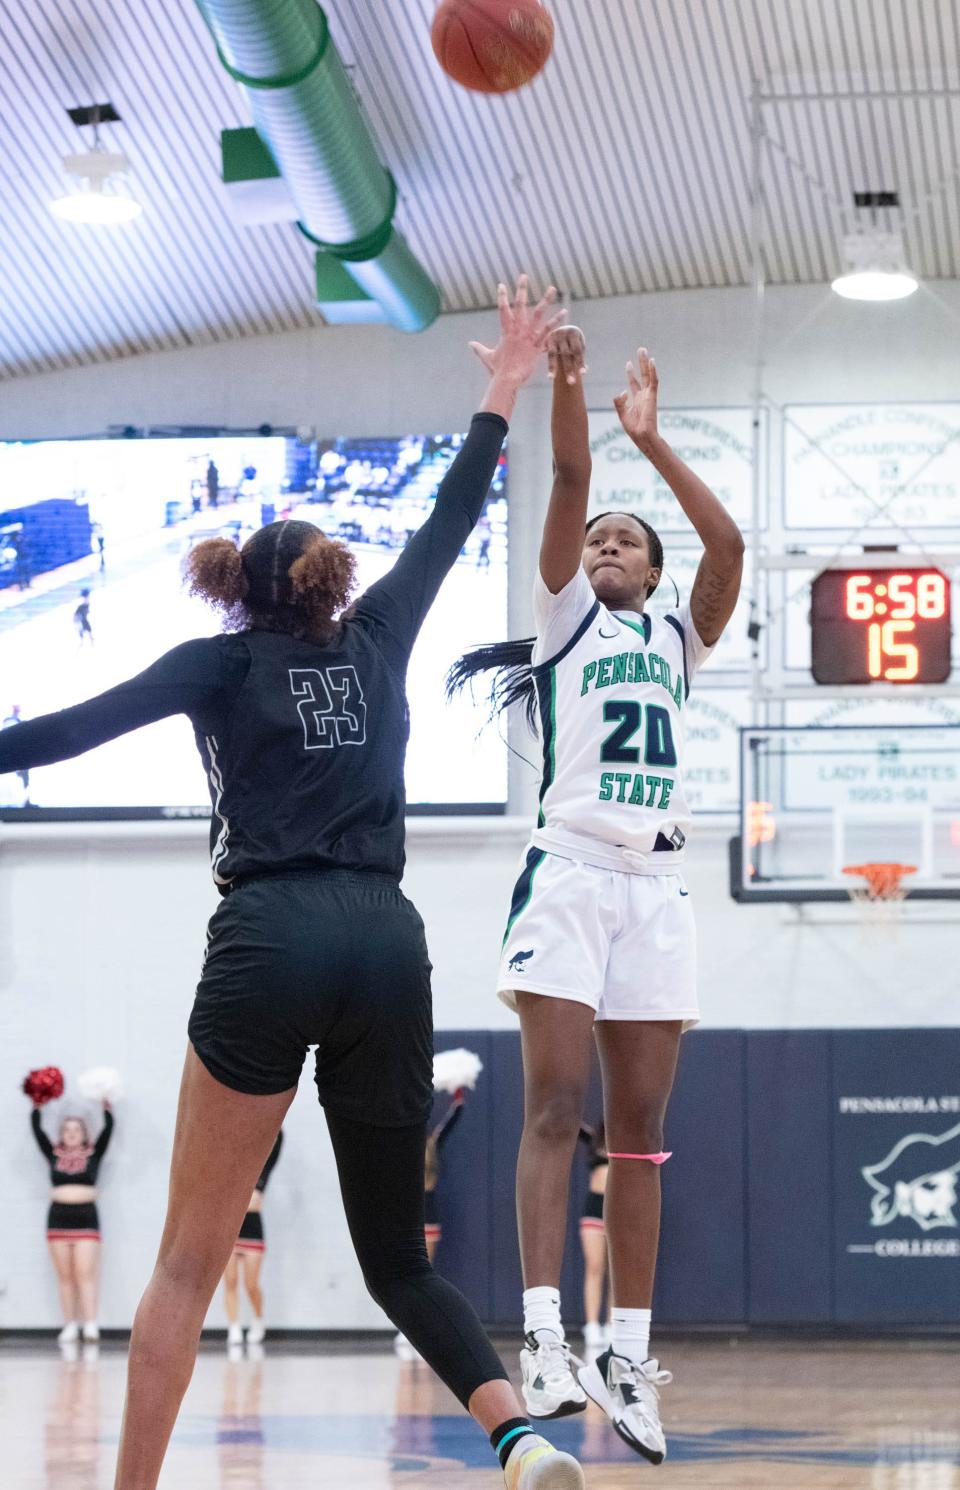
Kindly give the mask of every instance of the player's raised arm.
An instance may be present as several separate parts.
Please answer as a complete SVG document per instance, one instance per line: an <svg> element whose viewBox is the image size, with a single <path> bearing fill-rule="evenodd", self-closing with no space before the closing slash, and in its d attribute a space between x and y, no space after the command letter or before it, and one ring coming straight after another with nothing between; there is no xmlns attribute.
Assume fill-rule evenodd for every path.
<svg viewBox="0 0 960 1490"><path fill-rule="evenodd" d="M509 424L519 389L527 383L535 370L553 332L565 321L566 311L553 309L557 291L551 285L533 309L529 305L529 283L526 275L520 275L517 281L515 296L512 305L506 284L498 284L498 309L500 336L496 347L490 348L479 342L470 342L470 348L491 374L491 379L479 412L499 414Z"/></svg>
<svg viewBox="0 0 960 1490"><path fill-rule="evenodd" d="M175 714L184 713L193 718L218 697L229 678L224 666L223 653L216 639L204 638L184 643L164 655L142 673L83 703L26 722L0 735L0 774L47 765L75 757L122 735Z"/></svg>
<svg viewBox="0 0 960 1490"><path fill-rule="evenodd" d="M586 371L584 336L577 326L561 326L552 333L548 344L549 368L553 383L551 426L554 478L541 546L539 566L542 579L551 593L558 594L572 579L581 565L592 465L589 445L588 422L583 380Z"/></svg>
<svg viewBox="0 0 960 1490"><path fill-rule="evenodd" d="M527 276L520 276L512 304L505 284L498 286L499 340L493 348L474 341L469 345L490 373L490 382L462 449L439 487L432 514L406 546L390 573L369 588L356 606L357 617L378 620L386 627L391 645L408 652L444 578L454 564L481 513L491 483L519 390L528 382L543 355L550 332L565 319L566 312L553 310L556 292L551 286L534 308L529 305Z"/></svg>
<svg viewBox="0 0 960 1490"><path fill-rule="evenodd" d="M730 618L738 599L742 574L744 543L742 534L718 498L672 449L659 433L657 415L658 381L657 366L644 347L639 349L636 369L631 361L627 366L628 388L613 401L624 429L670 487L704 545L705 552L699 566L690 599L690 613L698 634L707 647L716 643Z"/></svg>

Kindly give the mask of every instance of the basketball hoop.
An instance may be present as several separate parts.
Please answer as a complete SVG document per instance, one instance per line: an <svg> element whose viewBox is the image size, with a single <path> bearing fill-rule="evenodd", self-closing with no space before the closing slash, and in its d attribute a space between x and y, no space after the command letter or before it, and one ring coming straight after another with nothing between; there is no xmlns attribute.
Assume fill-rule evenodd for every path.
<svg viewBox="0 0 960 1490"><path fill-rule="evenodd" d="M856 906L864 924L889 926L898 920L901 907L909 892L903 882L905 876L916 873L918 866L892 862L867 862L856 865L843 866L843 874L861 878L866 883L850 885L849 892L852 903Z"/></svg>

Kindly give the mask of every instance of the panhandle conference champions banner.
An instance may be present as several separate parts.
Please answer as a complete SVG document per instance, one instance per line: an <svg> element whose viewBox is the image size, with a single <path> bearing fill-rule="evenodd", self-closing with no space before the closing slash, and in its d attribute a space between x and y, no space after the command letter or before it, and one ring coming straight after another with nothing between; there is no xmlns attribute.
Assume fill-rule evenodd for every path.
<svg viewBox="0 0 960 1490"><path fill-rule="evenodd" d="M661 432L676 452L716 492L742 530L749 530L751 523L753 438L750 408L661 409L659 420ZM614 410L594 410L589 413L589 429L593 468L590 515L607 510L621 510L643 516L662 536L682 534L696 541L696 534L667 486L622 429ZM761 510L761 526L766 522L765 510Z"/></svg>
<svg viewBox="0 0 960 1490"><path fill-rule="evenodd" d="M851 529L863 526L880 530L954 528L960 489L960 403L846 406L788 406L784 411L784 495L786 528Z"/></svg>

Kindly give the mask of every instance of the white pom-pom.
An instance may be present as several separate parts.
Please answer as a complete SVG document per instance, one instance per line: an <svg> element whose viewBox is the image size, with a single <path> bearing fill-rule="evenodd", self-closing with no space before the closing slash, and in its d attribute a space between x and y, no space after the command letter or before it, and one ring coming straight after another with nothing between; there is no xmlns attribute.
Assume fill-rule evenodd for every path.
<svg viewBox="0 0 960 1490"><path fill-rule="evenodd" d="M114 1067L95 1067L80 1075L77 1080L77 1088L84 1099L94 1101L114 1101L121 1095L122 1085L120 1074Z"/></svg>
<svg viewBox="0 0 960 1490"><path fill-rule="evenodd" d="M433 1084L435 1090L453 1094L462 1088L474 1089L479 1075L483 1068L482 1062L476 1054L463 1048L458 1048L439 1053L434 1056L434 1067Z"/></svg>

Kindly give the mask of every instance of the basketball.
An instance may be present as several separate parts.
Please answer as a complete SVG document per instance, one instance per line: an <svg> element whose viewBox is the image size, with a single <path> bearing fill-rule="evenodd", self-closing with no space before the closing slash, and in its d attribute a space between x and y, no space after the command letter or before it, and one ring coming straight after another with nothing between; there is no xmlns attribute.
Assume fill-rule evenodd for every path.
<svg viewBox="0 0 960 1490"><path fill-rule="evenodd" d="M435 16L432 28L432 45L441 67L456 82L470 90L487 93L507 93L525 85L539 73L550 56L554 35L553 19L540 0L444 0Z"/></svg>

